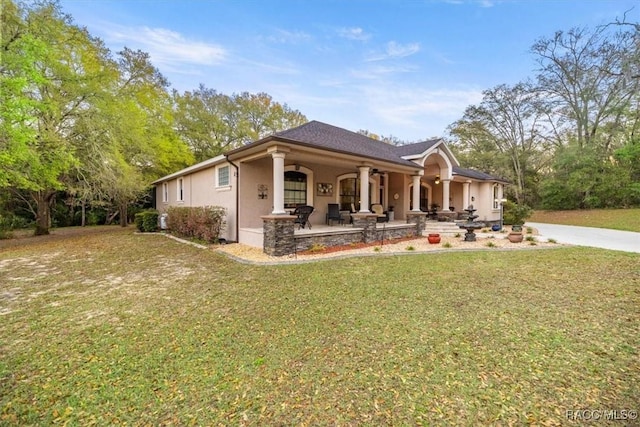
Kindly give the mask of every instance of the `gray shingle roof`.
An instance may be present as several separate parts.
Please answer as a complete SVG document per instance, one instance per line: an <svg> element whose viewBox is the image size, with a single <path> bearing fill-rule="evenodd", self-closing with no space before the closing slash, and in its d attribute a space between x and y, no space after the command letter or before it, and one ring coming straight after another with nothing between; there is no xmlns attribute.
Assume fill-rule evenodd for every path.
<svg viewBox="0 0 640 427"><path fill-rule="evenodd" d="M443 140L438 138L416 143L396 146L370 138L364 135L318 121L310 121L298 127L279 132L260 140L231 151L227 154L241 152L248 148L274 139L278 139L312 147L327 149L332 151L358 155L367 158L385 161L408 166L417 167L416 163L401 157L406 156L421 154ZM485 173L469 169L454 167L453 173L475 179L509 182Z"/></svg>
<svg viewBox="0 0 640 427"><path fill-rule="evenodd" d="M329 149L333 151L359 155L366 157L395 163L415 167L415 163L402 159L397 153L394 146L351 131L317 121L312 121L295 128L276 133L273 137L294 141L308 145Z"/></svg>
<svg viewBox="0 0 640 427"><path fill-rule="evenodd" d="M436 144L442 140L441 138L436 138L421 142L403 145L395 146L394 149L398 156L404 156L417 155L423 153Z"/></svg>
<svg viewBox="0 0 640 427"><path fill-rule="evenodd" d="M472 169L462 168L454 166L453 169L453 174L459 175L480 180L497 181L508 183L510 181L500 178L496 177L487 173L479 171Z"/></svg>

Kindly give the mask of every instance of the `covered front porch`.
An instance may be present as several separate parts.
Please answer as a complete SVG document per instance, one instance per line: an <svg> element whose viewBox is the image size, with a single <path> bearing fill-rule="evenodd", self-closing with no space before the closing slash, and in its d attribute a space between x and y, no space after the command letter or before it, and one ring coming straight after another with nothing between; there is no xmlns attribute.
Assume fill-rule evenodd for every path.
<svg viewBox="0 0 640 427"><path fill-rule="evenodd" d="M433 219L450 220L458 219L476 193L471 180L454 175L455 158L444 148L432 144L415 155L399 155L396 147L380 143L377 157L358 155L353 152L321 149L316 146L295 144L280 140L269 140L249 148L243 149L238 157L227 157L238 170L238 194L243 195L238 207L238 242L262 248L268 253L282 255L308 249L314 245L332 246L381 240L383 235L393 237L420 235L428 215ZM295 222L294 210L301 206L310 206L314 210L309 219L311 229L301 228ZM330 210L339 210L342 225L327 227ZM379 223L381 211L385 222ZM361 146L369 146L370 140Z"/></svg>

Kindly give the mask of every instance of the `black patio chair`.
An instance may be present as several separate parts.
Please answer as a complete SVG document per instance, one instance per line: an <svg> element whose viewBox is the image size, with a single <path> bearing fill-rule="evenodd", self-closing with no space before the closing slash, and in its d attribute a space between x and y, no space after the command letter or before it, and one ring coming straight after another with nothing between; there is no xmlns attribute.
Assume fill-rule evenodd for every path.
<svg viewBox="0 0 640 427"><path fill-rule="evenodd" d="M331 221L338 221L339 225L343 225L343 221L344 221L341 215L339 205L337 204L328 204L328 211L326 215L326 224L329 225L331 224Z"/></svg>
<svg viewBox="0 0 640 427"><path fill-rule="evenodd" d="M292 214L298 217L294 221L294 223L299 225L299 229L308 226L309 229L311 229L311 224L309 220L309 217L314 210L313 206L304 205L304 206L298 206Z"/></svg>

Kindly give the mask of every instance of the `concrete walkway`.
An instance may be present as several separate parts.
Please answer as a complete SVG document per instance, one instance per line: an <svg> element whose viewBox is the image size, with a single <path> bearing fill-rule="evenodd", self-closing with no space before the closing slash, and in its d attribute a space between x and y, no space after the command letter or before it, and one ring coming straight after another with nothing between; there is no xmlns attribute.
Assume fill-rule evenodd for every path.
<svg viewBox="0 0 640 427"><path fill-rule="evenodd" d="M640 253L640 233L598 228L539 223L527 222L526 226L532 227L537 229L541 240L545 240L550 238L554 239L559 243L564 243L582 246L586 246L630 252Z"/></svg>

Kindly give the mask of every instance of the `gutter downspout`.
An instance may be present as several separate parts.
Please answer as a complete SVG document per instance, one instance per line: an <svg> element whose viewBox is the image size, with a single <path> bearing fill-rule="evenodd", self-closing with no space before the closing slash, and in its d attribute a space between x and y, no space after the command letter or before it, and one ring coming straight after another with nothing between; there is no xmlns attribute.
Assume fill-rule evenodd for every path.
<svg viewBox="0 0 640 427"><path fill-rule="evenodd" d="M235 190L236 196L235 202L236 206L235 215L235 225L236 241L239 242L239 167L234 163L230 160L227 154L224 155L228 163L234 167L236 171L236 183Z"/></svg>

